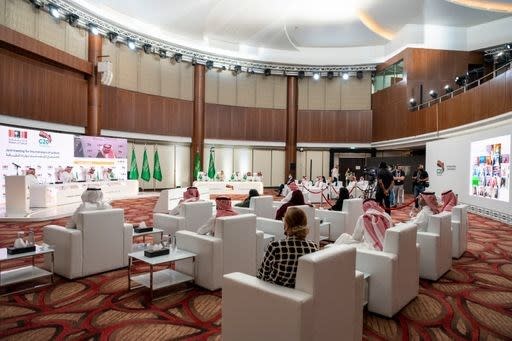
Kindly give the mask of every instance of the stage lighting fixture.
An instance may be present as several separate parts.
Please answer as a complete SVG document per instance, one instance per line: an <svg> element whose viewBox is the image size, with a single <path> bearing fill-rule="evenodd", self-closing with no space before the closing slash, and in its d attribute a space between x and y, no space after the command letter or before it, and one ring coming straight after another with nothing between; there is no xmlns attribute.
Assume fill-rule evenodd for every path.
<svg viewBox="0 0 512 341"><path fill-rule="evenodd" d="M41 0L30 0L30 3L35 7L33 8L40 9L43 5L43 4Z"/></svg>
<svg viewBox="0 0 512 341"><path fill-rule="evenodd" d="M94 35L98 35L99 34L99 30L98 27L92 24L90 24L88 25L90 33Z"/></svg>
<svg viewBox="0 0 512 341"><path fill-rule="evenodd" d="M60 19L61 14L60 13L58 7L57 7L53 5L49 5L49 13L56 19Z"/></svg>
<svg viewBox="0 0 512 341"><path fill-rule="evenodd" d="M127 39L127 43L128 47L132 50L135 50L136 48L136 46L135 41L129 39L128 41Z"/></svg>
<svg viewBox="0 0 512 341"><path fill-rule="evenodd" d="M208 70L212 69L213 67L213 63L214 65L213 61L208 61L210 60L206 61L205 65Z"/></svg>
<svg viewBox="0 0 512 341"><path fill-rule="evenodd" d="M271 74L271 69L267 68L264 70L264 75L266 76L270 76Z"/></svg>
<svg viewBox="0 0 512 341"><path fill-rule="evenodd" d="M415 107L417 104L416 100L414 98L410 98L409 103L411 107Z"/></svg>
<svg viewBox="0 0 512 341"><path fill-rule="evenodd" d="M332 71L328 71L327 73L327 77L328 79L332 79L334 77L334 73Z"/></svg>
<svg viewBox="0 0 512 341"><path fill-rule="evenodd" d="M118 34L114 32L108 32L107 35L107 37L111 43L116 43L118 38Z"/></svg>
<svg viewBox="0 0 512 341"><path fill-rule="evenodd" d="M196 58L192 58L191 62L192 66L194 66L198 63L197 62Z"/></svg>
<svg viewBox="0 0 512 341"><path fill-rule="evenodd" d="M506 46L507 49L512 49L512 44L510 43L509 42Z"/></svg>
<svg viewBox="0 0 512 341"><path fill-rule="evenodd" d="M234 65L234 70L233 70L235 74L237 74L241 72L242 70L241 66L240 65L236 65L235 67Z"/></svg>
<svg viewBox="0 0 512 341"><path fill-rule="evenodd" d="M159 53L160 58L165 59L167 56L167 51L163 49L161 49L160 48Z"/></svg>
<svg viewBox="0 0 512 341"><path fill-rule="evenodd" d="M462 76L457 76L455 79L455 83L460 86L463 86L466 82L467 76L465 75L460 75Z"/></svg>
<svg viewBox="0 0 512 341"><path fill-rule="evenodd" d="M434 99L438 97L438 93L434 90L432 88L429 92L429 95Z"/></svg>
<svg viewBox="0 0 512 341"><path fill-rule="evenodd" d="M78 23L79 17L75 14L71 13L66 16L67 23L68 22L72 27L76 27Z"/></svg>
<svg viewBox="0 0 512 341"><path fill-rule="evenodd" d="M448 84L446 85L445 85L444 89L447 94L453 91L452 87Z"/></svg>
<svg viewBox="0 0 512 341"><path fill-rule="evenodd" d="M342 76L343 80L348 80L349 78L349 74L347 73L343 73Z"/></svg>
<svg viewBox="0 0 512 341"><path fill-rule="evenodd" d="M499 57L503 56L504 52L502 51L500 51L497 55L497 57Z"/></svg>
<svg viewBox="0 0 512 341"><path fill-rule="evenodd" d="M315 80L319 80L320 78L320 74L316 72L313 74L313 79Z"/></svg>
<svg viewBox="0 0 512 341"><path fill-rule="evenodd" d="M303 71L298 71L298 77L299 79L303 79L305 76L305 72Z"/></svg>
<svg viewBox="0 0 512 341"><path fill-rule="evenodd" d="M182 60L182 54L180 53L175 53L173 57L175 61L175 62L180 63Z"/></svg>
<svg viewBox="0 0 512 341"><path fill-rule="evenodd" d="M143 47L143 49L146 54L150 54L152 51L152 46L149 44L144 44Z"/></svg>
<svg viewBox="0 0 512 341"><path fill-rule="evenodd" d="M356 76L357 79L363 79L363 71L357 71Z"/></svg>
<svg viewBox="0 0 512 341"><path fill-rule="evenodd" d="M224 71L226 70L226 66L224 64L221 69Z"/></svg>

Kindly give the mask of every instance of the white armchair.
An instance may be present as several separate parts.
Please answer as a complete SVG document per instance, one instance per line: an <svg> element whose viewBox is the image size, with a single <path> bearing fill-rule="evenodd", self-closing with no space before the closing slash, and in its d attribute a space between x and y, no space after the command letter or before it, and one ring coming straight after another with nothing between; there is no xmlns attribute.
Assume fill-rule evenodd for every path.
<svg viewBox="0 0 512 341"><path fill-rule="evenodd" d="M431 216L427 227L427 231L422 231L417 233L417 241L420 246L420 277L425 279L434 280L438 279L451 268L452 262L452 243L451 216L451 212L441 212L441 213Z"/></svg>
<svg viewBox="0 0 512 341"><path fill-rule="evenodd" d="M347 215L345 219L345 229L344 233L353 234L357 221L360 216L364 214L362 207L363 200L359 198L349 199L343 201L343 207L342 212L346 212Z"/></svg>
<svg viewBox="0 0 512 341"><path fill-rule="evenodd" d="M197 202L190 202L182 204L180 215L176 216L162 213L154 213L153 218L153 223L155 227L162 229L168 234L174 235L176 231L180 230L197 231L197 229L206 223L213 215L213 206L211 202L207 201L201 201Z"/></svg>
<svg viewBox="0 0 512 341"><path fill-rule="evenodd" d="M408 223L406 224L400 224L386 230L383 251L369 250L361 248L357 249L356 270L369 274L369 287L368 310L390 318L417 296L419 291L419 260L420 250L416 243L417 228L415 224Z"/></svg>
<svg viewBox="0 0 512 341"><path fill-rule="evenodd" d="M460 258L467 249L467 235L468 227L467 210L468 206L463 204L459 204L461 205L454 206L452 210L452 219L451 223L452 235L452 258Z"/></svg>
<svg viewBox="0 0 512 341"><path fill-rule="evenodd" d="M249 208L236 207L236 206L233 207L238 213L243 214L248 214L252 213L259 217L267 218L272 219L274 218L277 210L273 205L273 196L260 196L256 197L251 197L250 204Z"/></svg>
<svg viewBox="0 0 512 341"><path fill-rule="evenodd" d="M316 217L322 221L320 233L322 236L326 236L328 240L335 241L341 234L345 233L345 228L346 220L348 215L347 212L340 211L336 211L322 210L316 209ZM328 231L322 228L327 222L328 224Z"/></svg>
<svg viewBox="0 0 512 341"><path fill-rule="evenodd" d="M362 280L356 282L355 269L355 248L347 246L337 246L299 257L295 289L279 286L242 273L231 273L224 276L222 311L222 337L224 341L240 340L362 340Z"/></svg>
<svg viewBox="0 0 512 341"><path fill-rule="evenodd" d="M46 244L55 246L54 263L55 273L70 279L86 276L128 266L128 255L132 250L133 225L124 223L124 209L110 209L104 210L83 212L78 214L77 229L70 229L54 225L46 225L43 230L43 240ZM50 267L49 258L45 258L46 267Z"/></svg>
<svg viewBox="0 0 512 341"><path fill-rule="evenodd" d="M222 276L227 273L239 271L251 275L256 275L257 263L258 253L262 253L263 233L256 233L256 216L252 214L241 215L216 218L214 236L199 235L195 232L181 230L176 232L177 247L197 254L196 263L195 284L210 290L216 290L222 287ZM176 270L193 276L193 263L186 261L176 262Z"/></svg>

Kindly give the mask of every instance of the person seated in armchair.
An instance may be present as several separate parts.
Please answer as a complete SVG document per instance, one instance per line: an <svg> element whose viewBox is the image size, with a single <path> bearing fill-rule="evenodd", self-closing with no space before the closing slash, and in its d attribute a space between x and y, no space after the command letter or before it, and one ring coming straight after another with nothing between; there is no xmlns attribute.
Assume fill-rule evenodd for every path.
<svg viewBox="0 0 512 341"><path fill-rule="evenodd" d="M268 246L264 259L258 271L257 278L268 282L287 287L294 288L295 284L298 264L298 259L302 256L319 250L317 245L312 241L306 239L309 229L307 226L307 218L305 212L298 208L290 207L286 212L284 219L284 231L287 238L271 242Z"/></svg>
<svg viewBox="0 0 512 341"><path fill-rule="evenodd" d="M458 201L458 198L452 190L447 190L449 191L446 191L441 194L442 204L440 210L438 210L442 212L445 211L451 212L454 206L456 206Z"/></svg>
<svg viewBox="0 0 512 341"><path fill-rule="evenodd" d="M346 187L341 187L339 191L339 193L338 198L336 202L329 210L336 211L342 211L343 207L343 203L345 199L349 199L350 195L349 196L349 192Z"/></svg>
<svg viewBox="0 0 512 341"><path fill-rule="evenodd" d="M363 203L363 208L364 214L359 217L352 235L345 233L340 236L335 242L335 244L360 244L361 247L368 249L382 251L384 242L385 232L388 228L393 227L393 223L391 218L379 204L373 199L366 199Z"/></svg>
<svg viewBox="0 0 512 341"><path fill-rule="evenodd" d="M216 218L227 216L233 216L239 214L233 210L231 203L231 198L224 196L220 196L215 199L216 205L216 212L215 216L211 217L206 223L197 230L197 234L204 235L213 235L215 230L215 224Z"/></svg>
<svg viewBox="0 0 512 341"><path fill-rule="evenodd" d="M297 189L291 192L291 194L290 199L286 202L284 202L278 210L277 210L275 219L278 220L282 220L285 215L286 212L289 207L294 206L306 205L303 194L299 189Z"/></svg>
<svg viewBox="0 0 512 341"><path fill-rule="evenodd" d="M197 188L195 187L188 187L186 191L183 194L183 199L181 199L176 207L169 212L169 215L173 215L175 216L180 215L181 209L182 208L184 203L200 201L200 194Z"/></svg>
<svg viewBox="0 0 512 341"><path fill-rule="evenodd" d="M67 223L65 228L70 228L75 229L77 224L78 216L79 213L87 211L93 211L111 209L111 205L103 201L103 193L100 188L88 188L81 194L82 203L75 211L73 215Z"/></svg>
<svg viewBox="0 0 512 341"><path fill-rule="evenodd" d="M434 192L422 192L418 197L418 202L420 209L419 213L417 214L415 218L410 221L414 223L418 226L417 227L418 231L426 231L428 225L429 217L435 214L439 214L437 199Z"/></svg>
<svg viewBox="0 0 512 341"><path fill-rule="evenodd" d="M256 197L259 196L259 192L255 189L250 189L248 196L242 202L235 204L235 206L240 207L244 207L249 208L250 204L250 201L252 197Z"/></svg>

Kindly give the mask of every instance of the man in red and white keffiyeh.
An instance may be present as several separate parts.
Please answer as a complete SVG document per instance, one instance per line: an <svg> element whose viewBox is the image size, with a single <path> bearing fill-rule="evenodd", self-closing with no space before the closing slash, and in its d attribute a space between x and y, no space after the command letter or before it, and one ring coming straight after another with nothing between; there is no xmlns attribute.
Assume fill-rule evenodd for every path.
<svg viewBox="0 0 512 341"><path fill-rule="evenodd" d="M207 234L214 235L215 229L215 222L216 218L228 216L233 216L238 214L232 207L231 202L231 198L224 196L220 196L216 198L216 212L215 216L211 217L206 223L197 230L197 233L203 235Z"/></svg>
<svg viewBox="0 0 512 341"><path fill-rule="evenodd" d="M446 211L451 212L454 206L456 206L458 201L457 197L453 192L452 190L444 191L441 195L442 201L442 205L440 211Z"/></svg>
<svg viewBox="0 0 512 341"><path fill-rule="evenodd" d="M181 199L176 207L169 212L170 215L180 215L181 211L181 209L184 203L200 201L200 194L197 188L195 187L188 187L186 191L183 194L183 199Z"/></svg>

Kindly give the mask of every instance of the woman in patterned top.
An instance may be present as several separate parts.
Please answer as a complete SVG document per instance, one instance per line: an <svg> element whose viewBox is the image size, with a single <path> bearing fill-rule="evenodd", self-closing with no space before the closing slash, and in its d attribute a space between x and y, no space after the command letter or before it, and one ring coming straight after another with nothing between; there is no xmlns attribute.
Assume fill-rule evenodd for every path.
<svg viewBox="0 0 512 341"><path fill-rule="evenodd" d="M305 239L309 230L307 226L307 218L304 212L300 208L292 207L288 207L284 219L284 226L286 238L278 241L270 242L263 261L258 273L257 277L265 281L279 285L294 288L298 264L298 259L303 255L318 251L318 246L313 242Z"/></svg>

